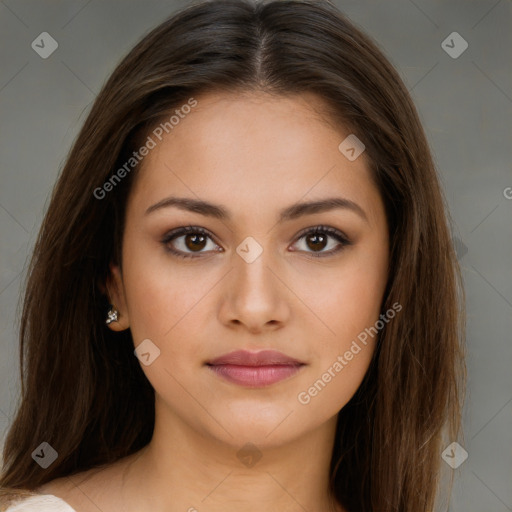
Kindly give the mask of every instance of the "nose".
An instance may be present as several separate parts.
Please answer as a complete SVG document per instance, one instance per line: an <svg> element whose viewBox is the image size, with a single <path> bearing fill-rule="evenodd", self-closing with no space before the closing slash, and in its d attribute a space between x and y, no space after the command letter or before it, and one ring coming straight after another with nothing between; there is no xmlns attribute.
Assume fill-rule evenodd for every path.
<svg viewBox="0 0 512 512"><path fill-rule="evenodd" d="M243 329L254 334L281 328L288 322L291 313L289 300L291 293L285 284L286 278L280 274L276 261L271 261L270 252L264 249L260 256L249 264L237 254L233 254L233 267L226 277L223 284L222 295L219 311L219 320L227 327Z"/></svg>

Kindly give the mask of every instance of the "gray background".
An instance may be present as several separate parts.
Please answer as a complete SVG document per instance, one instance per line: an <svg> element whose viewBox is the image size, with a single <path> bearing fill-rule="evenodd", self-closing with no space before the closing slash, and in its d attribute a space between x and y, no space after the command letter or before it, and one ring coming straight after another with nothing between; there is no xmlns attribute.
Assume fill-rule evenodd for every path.
<svg viewBox="0 0 512 512"><path fill-rule="evenodd" d="M512 186L512 0L441 0L337 1L337 5L361 28L376 40L403 78L417 105L436 161L454 222L453 229L467 290L469 387L464 417L466 449L470 456L458 469L451 508L452 512L512 511L512 393L511 356L512 282L511 275L512 247L511 224L512 200L503 192ZM19 391L18 372L17 307L27 257L33 245L49 195L60 168L93 100L115 65L139 38L187 1L41 0L0 0L0 234L1 238L0 257L0 435L3 439L15 408ZM42 59L30 46L40 33L47 32L58 42L58 48L48 59ZM456 59L448 55L440 45L455 30L468 42L469 48Z"/></svg>

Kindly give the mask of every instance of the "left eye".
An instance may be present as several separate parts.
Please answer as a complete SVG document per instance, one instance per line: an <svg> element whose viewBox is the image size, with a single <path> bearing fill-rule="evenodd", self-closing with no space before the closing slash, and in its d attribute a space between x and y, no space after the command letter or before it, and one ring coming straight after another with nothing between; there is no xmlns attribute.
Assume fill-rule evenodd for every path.
<svg viewBox="0 0 512 512"><path fill-rule="evenodd" d="M322 226L318 226L308 230L297 238L299 241L304 239L304 243L301 245L306 248L299 249L309 253L313 256L318 257L328 256L337 253L342 250L345 246L350 245L350 242L346 236L341 232L333 228ZM311 252L307 250L311 248ZM327 248L330 250L323 250Z"/></svg>

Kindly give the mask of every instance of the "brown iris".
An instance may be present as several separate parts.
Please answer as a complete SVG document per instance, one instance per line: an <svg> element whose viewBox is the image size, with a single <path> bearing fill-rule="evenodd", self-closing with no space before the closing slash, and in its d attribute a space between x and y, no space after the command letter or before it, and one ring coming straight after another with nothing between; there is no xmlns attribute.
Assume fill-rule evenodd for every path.
<svg viewBox="0 0 512 512"><path fill-rule="evenodd" d="M309 248L315 250L319 250L324 249L326 245L327 237L325 234L314 233L307 236L307 244Z"/></svg>
<svg viewBox="0 0 512 512"><path fill-rule="evenodd" d="M207 237L201 234L187 234L185 237L185 243L186 247L192 251L200 251L206 245L206 241Z"/></svg>

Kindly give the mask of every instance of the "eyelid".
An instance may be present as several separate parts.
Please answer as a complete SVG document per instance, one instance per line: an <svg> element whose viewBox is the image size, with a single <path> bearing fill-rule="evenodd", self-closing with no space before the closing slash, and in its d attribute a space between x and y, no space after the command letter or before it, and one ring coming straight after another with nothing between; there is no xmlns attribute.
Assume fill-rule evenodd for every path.
<svg viewBox="0 0 512 512"><path fill-rule="evenodd" d="M338 238L342 241L347 244L351 244L350 238L342 231L336 228L324 225L316 225L316 226L305 228L299 232L296 236L296 241L308 234L317 232L321 233L325 233Z"/></svg>
<svg viewBox="0 0 512 512"><path fill-rule="evenodd" d="M188 225L186 226L182 226L171 230L164 235L163 240L169 240L176 237L186 234L191 233L197 233L205 235L210 237L215 241L215 236L208 230L204 228L199 226Z"/></svg>

